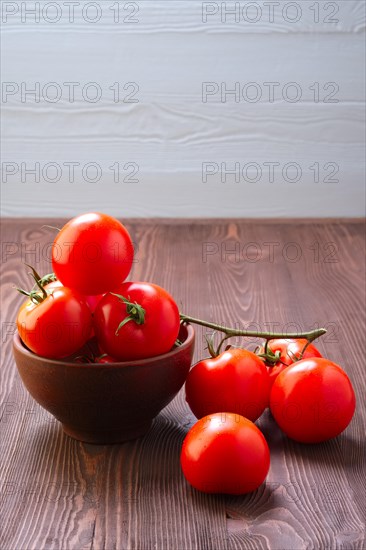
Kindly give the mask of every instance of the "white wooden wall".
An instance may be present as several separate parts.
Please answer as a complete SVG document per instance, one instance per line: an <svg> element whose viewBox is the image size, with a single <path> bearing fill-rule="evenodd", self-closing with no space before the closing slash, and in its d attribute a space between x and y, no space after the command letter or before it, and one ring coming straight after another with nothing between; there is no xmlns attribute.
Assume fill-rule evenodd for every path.
<svg viewBox="0 0 366 550"><path fill-rule="evenodd" d="M363 216L365 207L364 159L365 29L365 3L361 0L277 2L205 2L190 0L68 2L60 0L56 2L2 2L2 102L3 124L1 213L6 216L71 216L87 210L98 210L124 217L192 217ZM235 14L224 13L234 7Z"/></svg>

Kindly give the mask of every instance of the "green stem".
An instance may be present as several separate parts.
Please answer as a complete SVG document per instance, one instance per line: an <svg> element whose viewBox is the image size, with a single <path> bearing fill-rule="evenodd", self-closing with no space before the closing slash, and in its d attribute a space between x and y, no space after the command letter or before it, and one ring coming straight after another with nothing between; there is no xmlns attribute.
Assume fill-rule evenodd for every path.
<svg viewBox="0 0 366 550"><path fill-rule="evenodd" d="M22 289L18 288L17 287L17 291L26 296L35 304L37 305L44 301L48 296L47 292L42 281L42 279L34 268L28 264L24 264L32 270L32 272L29 272L35 282L32 292L28 292Z"/></svg>
<svg viewBox="0 0 366 550"><path fill-rule="evenodd" d="M115 335L118 336L120 330L124 325L130 321L135 321L136 324L140 325L144 324L146 311L143 307L136 302L132 303L129 298L127 299L122 295L111 292L110 294L117 297L121 301L126 305L126 310L128 314L120 323L115 332Z"/></svg>
<svg viewBox="0 0 366 550"><path fill-rule="evenodd" d="M229 337L240 336L257 338L258 337L270 340L280 338L297 339L302 338L307 339L310 343L327 332L325 328L321 328L310 331L297 333L268 332L241 330L223 326L213 323L195 318L181 313L180 316L181 321L193 323L222 332Z"/></svg>
<svg viewBox="0 0 366 550"><path fill-rule="evenodd" d="M53 273L49 273L51 274L48 274L39 279L40 284L43 286L44 286L52 282L58 281L57 280L57 278L55 274Z"/></svg>

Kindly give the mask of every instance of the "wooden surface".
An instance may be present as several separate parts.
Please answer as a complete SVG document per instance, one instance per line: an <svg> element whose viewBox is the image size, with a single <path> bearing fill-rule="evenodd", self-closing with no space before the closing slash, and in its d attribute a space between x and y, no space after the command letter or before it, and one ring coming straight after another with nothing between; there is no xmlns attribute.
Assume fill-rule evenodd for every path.
<svg viewBox="0 0 366 550"><path fill-rule="evenodd" d="M35 265L42 273L51 270L47 261L47 244L53 240L53 230L40 227L47 222L57 226L63 221L53 220L10 220L3 223L2 290L1 436L1 533L0 546L1 550L42 549L170 549L174 550L213 549L363 549L365 510L365 415L364 396L365 364L364 309L365 305L364 226L362 222L318 221L289 223L252 221L175 222L133 221L127 225L139 247L131 278L154 281L171 291L184 312L213 321L248 326L253 321L265 329L275 322L278 329L323 325L330 331L318 344L320 350L346 370L353 382L358 399L356 414L348 429L338 438L320 445L306 446L287 440L266 411L258 423L268 441L271 452L271 466L266 483L252 494L239 497L200 494L188 485L180 470L179 457L182 441L194 419L184 399L183 391L157 418L151 430L143 439L116 446L93 446L74 441L63 434L58 423L38 406L23 388L11 354L11 337L16 311L22 300L12 285L30 286L22 261ZM232 250L240 247L240 256L202 255L203 250ZM196 360L204 355L203 330L197 328ZM261 253L256 262L253 248L247 243L255 243Z"/></svg>

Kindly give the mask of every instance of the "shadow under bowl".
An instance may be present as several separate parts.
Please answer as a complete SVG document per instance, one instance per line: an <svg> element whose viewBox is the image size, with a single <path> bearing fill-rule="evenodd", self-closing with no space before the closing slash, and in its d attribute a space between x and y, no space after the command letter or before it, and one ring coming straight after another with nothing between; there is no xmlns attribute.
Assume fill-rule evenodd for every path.
<svg viewBox="0 0 366 550"><path fill-rule="evenodd" d="M80 441L97 444L119 443L140 437L148 431L154 418L174 398L185 382L191 365L194 349L194 330L191 325L185 324L180 327L179 340L183 343L166 354L141 360L101 364L78 363L68 360L53 360L38 356L25 347L17 333L13 337L13 352L18 370L25 386L35 400L61 422L65 433Z"/></svg>

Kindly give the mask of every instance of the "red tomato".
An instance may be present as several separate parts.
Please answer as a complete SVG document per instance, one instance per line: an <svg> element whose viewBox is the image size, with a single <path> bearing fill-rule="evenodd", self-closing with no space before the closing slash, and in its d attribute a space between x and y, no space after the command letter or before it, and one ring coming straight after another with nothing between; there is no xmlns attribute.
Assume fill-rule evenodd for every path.
<svg viewBox="0 0 366 550"><path fill-rule="evenodd" d="M198 490L207 493L224 493L237 495L253 491L261 485L267 476L270 464L270 455L267 443L262 433L252 422L242 416L229 413L217 413L203 418L196 423L188 433L183 443L181 454L181 464L184 475L189 483Z"/></svg>
<svg viewBox="0 0 366 550"><path fill-rule="evenodd" d="M247 350L231 348L215 358L206 359L199 362L190 370L186 382L186 399L193 413L198 418L225 410L242 415L253 421L261 415L268 404L269 394L269 377L264 363L253 353Z"/></svg>
<svg viewBox="0 0 366 550"><path fill-rule="evenodd" d="M106 354L101 355L103 356L97 357L95 359L95 363L103 364L114 363L116 362L116 359Z"/></svg>
<svg viewBox="0 0 366 550"><path fill-rule="evenodd" d="M95 331L99 345L105 352L118 360L135 360L158 355L168 352L173 346L177 338L180 326L180 319L178 307L173 299L167 291L157 285L145 282L127 282L119 286L115 293L107 293L99 303L94 314L94 323Z"/></svg>
<svg viewBox="0 0 366 550"><path fill-rule="evenodd" d="M98 355L95 355L94 358L94 363L113 363L118 362L118 360L108 354L98 345L99 351Z"/></svg>
<svg viewBox="0 0 366 550"><path fill-rule="evenodd" d="M91 311L93 313L97 305L101 299L104 295L105 294L101 294L99 295L83 296ZM64 286L60 281L56 280L49 283L45 286L46 290L51 290L54 288L58 288Z"/></svg>
<svg viewBox="0 0 366 550"><path fill-rule="evenodd" d="M355 394L351 383L347 375L339 366L324 358L313 358L302 360L287 368L278 376L273 385L270 397L270 408L273 415L280 428L291 438L302 443L318 443L337 436L347 427L353 416L355 409Z"/></svg>
<svg viewBox="0 0 366 550"><path fill-rule="evenodd" d="M17 319L17 325L20 336L25 345L32 351L41 356L49 358L62 358L72 354L84 345L90 336L92 325L92 318L91 311L81 295L66 287L55 288L41 303L37 304L30 300L26 301L20 308Z"/></svg>
<svg viewBox="0 0 366 550"><path fill-rule="evenodd" d="M270 385L271 387L279 374L290 365L299 360L302 352L308 341L305 339L274 339L269 342L268 346L273 353L280 352L279 361L273 366L266 366L270 377ZM306 348L304 353L301 358L304 359L315 357L322 357L322 356L314 344L309 344ZM260 351L264 352L264 343Z"/></svg>
<svg viewBox="0 0 366 550"><path fill-rule="evenodd" d="M115 218L99 213L87 213L70 220L62 229L54 240L52 251L52 263L54 272L57 277L64 285L74 289L85 295L98 295L112 290L125 280L131 270L134 252L131 239L125 227Z"/></svg>

